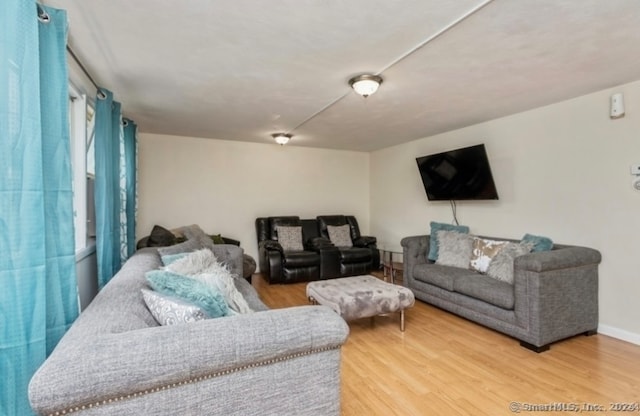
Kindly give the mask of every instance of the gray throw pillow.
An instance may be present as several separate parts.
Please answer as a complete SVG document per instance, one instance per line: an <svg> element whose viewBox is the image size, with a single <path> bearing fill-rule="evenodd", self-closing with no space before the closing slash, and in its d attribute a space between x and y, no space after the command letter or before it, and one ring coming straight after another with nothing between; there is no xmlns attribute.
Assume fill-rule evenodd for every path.
<svg viewBox="0 0 640 416"><path fill-rule="evenodd" d="M173 325L183 323L188 323L206 319L207 316L203 309L197 306L180 299L160 294L151 290L141 289L144 301L153 316L160 325Z"/></svg>
<svg viewBox="0 0 640 416"><path fill-rule="evenodd" d="M167 247L158 248L158 252L162 258L164 256L179 254L182 253L187 253L206 248L212 249L214 245L211 239L205 236L204 239L200 237L195 239L190 239L182 243Z"/></svg>
<svg viewBox="0 0 640 416"><path fill-rule="evenodd" d="M471 258L473 242L473 238L469 235L454 231L448 231L442 230L437 232L437 238L439 242L439 250L436 264L467 269Z"/></svg>
<svg viewBox="0 0 640 416"><path fill-rule="evenodd" d="M351 238L350 231L350 226L347 224L340 226L336 226L328 225L327 230L330 240L333 245L337 247L352 247L353 245Z"/></svg>
<svg viewBox="0 0 640 416"><path fill-rule="evenodd" d="M514 282L514 261L516 257L532 252L533 244L527 244L508 242L491 261L487 270L487 275L495 279L511 284Z"/></svg>
<svg viewBox="0 0 640 416"><path fill-rule="evenodd" d="M303 246L302 227L300 226L277 226L277 235L278 241L282 247L284 251L299 251L304 250Z"/></svg>

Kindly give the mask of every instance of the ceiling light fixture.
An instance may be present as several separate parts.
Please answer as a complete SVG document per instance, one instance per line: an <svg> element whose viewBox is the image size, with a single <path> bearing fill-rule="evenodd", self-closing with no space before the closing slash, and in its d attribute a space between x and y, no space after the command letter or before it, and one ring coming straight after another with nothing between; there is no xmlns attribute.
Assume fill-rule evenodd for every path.
<svg viewBox="0 0 640 416"><path fill-rule="evenodd" d="M287 133L276 133L272 134L272 136L277 143L281 145L287 144L292 137L292 135Z"/></svg>
<svg viewBox="0 0 640 416"><path fill-rule="evenodd" d="M372 94L376 92L379 86L383 81L382 77L377 75L367 74L363 74L354 77L349 80L349 84L354 90L357 93L365 98Z"/></svg>

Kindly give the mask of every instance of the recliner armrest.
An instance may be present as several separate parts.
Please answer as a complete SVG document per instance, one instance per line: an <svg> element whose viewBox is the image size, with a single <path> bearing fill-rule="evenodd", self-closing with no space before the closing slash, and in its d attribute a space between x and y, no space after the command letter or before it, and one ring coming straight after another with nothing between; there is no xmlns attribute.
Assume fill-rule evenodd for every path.
<svg viewBox="0 0 640 416"><path fill-rule="evenodd" d="M375 245L377 241L376 237L370 236L360 236L360 237L354 240L353 241L353 245L357 247L369 247L367 246Z"/></svg>
<svg viewBox="0 0 640 416"><path fill-rule="evenodd" d="M268 251L277 251L281 253L281 255L284 251L282 247L277 241L271 240L265 240L261 242L260 241L259 246L262 248Z"/></svg>
<svg viewBox="0 0 640 416"><path fill-rule="evenodd" d="M315 237L311 238L306 242L305 247L306 248L313 251L318 251L324 248L330 247L334 246L329 239L322 237Z"/></svg>

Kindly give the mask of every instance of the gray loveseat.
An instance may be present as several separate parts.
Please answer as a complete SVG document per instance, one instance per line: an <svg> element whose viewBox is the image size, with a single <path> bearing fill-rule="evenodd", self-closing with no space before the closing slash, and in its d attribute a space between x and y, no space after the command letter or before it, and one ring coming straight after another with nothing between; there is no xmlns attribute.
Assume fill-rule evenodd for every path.
<svg viewBox="0 0 640 416"><path fill-rule="evenodd" d="M33 408L38 414L126 415L338 415L340 411L340 378L341 346L348 336L348 328L343 319L327 307L305 306L270 310L261 302L252 286L243 279L235 279L236 286L252 308L258 312L170 326L159 326L145 305L140 289L147 286L145 272L162 265L156 248L145 248L135 253L80 316L31 380L28 394ZM242 271L242 248L230 245L216 245L213 250L218 259L226 259L234 274Z"/></svg>
<svg viewBox="0 0 640 416"><path fill-rule="evenodd" d="M595 334L598 326L598 265L601 260L600 252L590 248L564 245L556 245L551 251L530 253L514 259L514 284L503 282L467 269L438 265L427 260L430 244L429 235L402 238L404 270L403 284L413 290L416 298L513 337L521 341L521 345L537 352L546 351L553 342L579 334ZM499 239L509 241L517 240Z"/></svg>

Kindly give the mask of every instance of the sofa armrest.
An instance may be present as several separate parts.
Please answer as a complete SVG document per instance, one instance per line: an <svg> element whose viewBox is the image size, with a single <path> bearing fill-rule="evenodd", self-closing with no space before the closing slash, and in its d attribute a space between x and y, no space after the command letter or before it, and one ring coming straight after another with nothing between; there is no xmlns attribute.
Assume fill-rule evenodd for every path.
<svg viewBox="0 0 640 416"><path fill-rule="evenodd" d="M254 367L261 367L292 358L300 359L307 355L339 348L346 340L349 331L345 321L326 306L301 306L200 321L195 323L151 328L95 337L80 345L67 344L57 348L34 375L29 386L29 395L32 407L38 412L49 414L80 406L145 395L154 392L237 372L254 371Z"/></svg>
<svg viewBox="0 0 640 416"><path fill-rule="evenodd" d="M539 272L577 267L588 265L599 264L601 260L601 256L600 252L594 249L583 247L573 246L547 251L530 253L516 258L514 264L514 268L517 269Z"/></svg>
<svg viewBox="0 0 640 416"><path fill-rule="evenodd" d="M516 258L514 264L515 313L518 324L529 330L520 339L526 343L538 347L545 346L554 341L581 333L596 331L598 324L598 265L601 259L600 253L596 250L584 247L570 246L543 252L530 253Z"/></svg>
<svg viewBox="0 0 640 416"><path fill-rule="evenodd" d="M429 244L430 240L429 235L421 235L417 236L412 236L406 237L401 240L401 244L403 248L403 285L407 287L412 287L414 281L413 270L416 265L427 263L427 256L429 249Z"/></svg>
<svg viewBox="0 0 640 416"><path fill-rule="evenodd" d="M376 237L370 236L361 236L353 241L353 245L357 247L367 247L375 245L377 241Z"/></svg>

